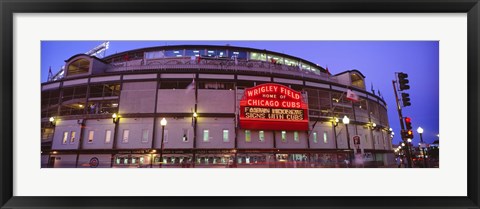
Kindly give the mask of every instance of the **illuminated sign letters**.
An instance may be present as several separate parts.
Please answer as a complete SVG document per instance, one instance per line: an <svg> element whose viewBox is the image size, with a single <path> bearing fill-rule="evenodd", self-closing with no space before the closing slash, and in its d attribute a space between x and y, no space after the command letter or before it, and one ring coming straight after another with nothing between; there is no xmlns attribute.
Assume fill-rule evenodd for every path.
<svg viewBox="0 0 480 209"><path fill-rule="evenodd" d="M271 84L263 84L252 88L246 89L243 97L240 103L240 127L244 129L261 130L308 130L308 112L307 105L303 100L301 93L282 85L269 83Z"/></svg>

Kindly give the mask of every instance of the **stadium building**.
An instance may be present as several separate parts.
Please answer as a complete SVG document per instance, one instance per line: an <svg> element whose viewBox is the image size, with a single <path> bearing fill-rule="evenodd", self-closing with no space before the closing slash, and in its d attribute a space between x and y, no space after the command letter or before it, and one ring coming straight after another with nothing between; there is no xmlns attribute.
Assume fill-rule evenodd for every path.
<svg viewBox="0 0 480 209"><path fill-rule="evenodd" d="M395 164L385 100L379 96L367 91L365 85L365 77L359 70L351 70L332 75L329 71L307 60L283 53L244 47L205 45L180 45L137 49L100 58L86 54L77 54L66 60L62 74L57 74L41 85L41 168L48 168L125 168L161 168L208 167L225 168L344 167L389 167Z"/></svg>

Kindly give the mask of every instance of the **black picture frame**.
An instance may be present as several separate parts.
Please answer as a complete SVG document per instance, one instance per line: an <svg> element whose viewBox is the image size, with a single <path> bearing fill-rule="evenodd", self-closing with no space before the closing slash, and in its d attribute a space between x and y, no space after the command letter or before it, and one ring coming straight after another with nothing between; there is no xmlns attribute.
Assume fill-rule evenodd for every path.
<svg viewBox="0 0 480 209"><path fill-rule="evenodd" d="M0 96L0 124L0 159L0 202L1 208L278 208L432 208L479 208L479 150L478 135L479 79L479 66L480 54L479 31L480 7L479 0L414 0L410 1L390 0L339 0L335 1L327 0L266 0L248 1L234 0L230 1L214 0L180 0L176 1L168 0L145 0L141 1L129 0L115 0L87 1L75 0L71 1L59 0L0 0L1 17ZM121 12L136 13L198 13L202 12L223 13L276 13L280 12L299 13L433 13L467 13L468 41L468 148L468 160L467 164L468 174L468 195L464 197L310 197L29 197L13 196L13 134L13 96L13 25L13 14L18 13L117 13Z"/></svg>

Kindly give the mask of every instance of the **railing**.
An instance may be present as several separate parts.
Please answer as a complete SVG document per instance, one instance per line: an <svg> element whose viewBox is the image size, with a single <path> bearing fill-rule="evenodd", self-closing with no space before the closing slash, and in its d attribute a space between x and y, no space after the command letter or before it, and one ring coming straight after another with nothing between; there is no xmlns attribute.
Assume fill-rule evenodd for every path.
<svg viewBox="0 0 480 209"><path fill-rule="evenodd" d="M198 59L182 58L165 58L159 59L147 60L146 64L142 61L132 61L112 64L110 68L106 72L136 71L149 70L161 71L166 70L205 70L232 71L233 72L258 72L266 74L284 74L299 77L305 77L318 79L338 83L337 79L332 77L326 73L320 72L320 74L314 72L310 72L305 69L300 69L296 66L290 66L261 61L255 61L251 60L247 61L243 60L238 60L215 58L202 58Z"/></svg>

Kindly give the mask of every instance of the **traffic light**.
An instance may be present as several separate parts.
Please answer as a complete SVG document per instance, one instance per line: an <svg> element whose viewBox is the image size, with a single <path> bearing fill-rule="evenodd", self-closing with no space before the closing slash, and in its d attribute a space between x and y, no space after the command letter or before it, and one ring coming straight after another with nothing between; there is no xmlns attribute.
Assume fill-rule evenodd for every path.
<svg viewBox="0 0 480 209"><path fill-rule="evenodd" d="M405 117L404 122L405 120L405 125L406 131L404 133L404 138L408 138L413 139L413 133L412 129L411 118L409 117Z"/></svg>
<svg viewBox="0 0 480 209"><path fill-rule="evenodd" d="M411 96L407 93L403 93L401 94L402 98L403 104L404 107L411 106L410 97Z"/></svg>
<svg viewBox="0 0 480 209"><path fill-rule="evenodd" d="M406 78L408 78L408 74L404 73L398 73L399 85L399 90L401 91L410 89L409 82L410 81Z"/></svg>
<svg viewBox="0 0 480 209"><path fill-rule="evenodd" d="M407 130L406 134L406 138L413 139L413 131L411 130Z"/></svg>
<svg viewBox="0 0 480 209"><path fill-rule="evenodd" d="M405 121L406 130L411 130L412 129L411 118L409 117L405 117L404 121Z"/></svg>

